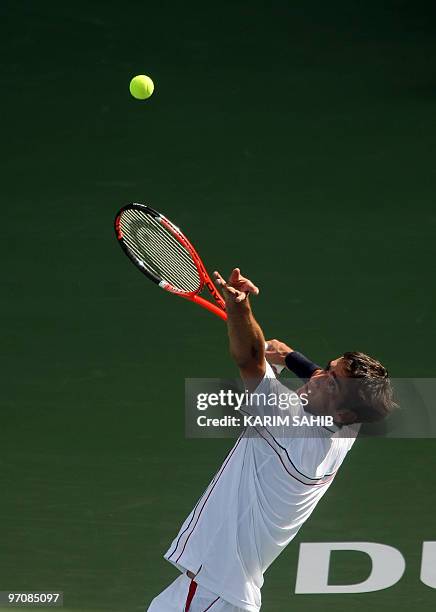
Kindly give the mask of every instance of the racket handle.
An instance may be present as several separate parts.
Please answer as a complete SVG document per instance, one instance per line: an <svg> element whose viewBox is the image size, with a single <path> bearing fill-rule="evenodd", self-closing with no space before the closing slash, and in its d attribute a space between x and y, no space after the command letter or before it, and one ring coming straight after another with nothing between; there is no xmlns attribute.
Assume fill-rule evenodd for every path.
<svg viewBox="0 0 436 612"><path fill-rule="evenodd" d="M285 367L286 366L275 364L270 364L276 372L279 375ZM268 350L268 344L269 343L265 342L265 350Z"/></svg>

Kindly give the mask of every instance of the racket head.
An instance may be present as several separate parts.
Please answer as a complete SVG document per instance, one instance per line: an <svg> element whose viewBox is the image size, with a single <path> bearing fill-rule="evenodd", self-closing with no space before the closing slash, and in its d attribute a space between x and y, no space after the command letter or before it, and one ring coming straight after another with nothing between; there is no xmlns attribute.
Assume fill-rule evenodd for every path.
<svg viewBox="0 0 436 612"><path fill-rule="evenodd" d="M121 247L126 254L135 265L139 269L151 280L167 291L191 299L201 292L205 283L220 307L224 307L224 302L212 282L197 252L181 230L162 214L147 205L138 203L132 203L123 207L116 215L114 225L116 236Z"/></svg>

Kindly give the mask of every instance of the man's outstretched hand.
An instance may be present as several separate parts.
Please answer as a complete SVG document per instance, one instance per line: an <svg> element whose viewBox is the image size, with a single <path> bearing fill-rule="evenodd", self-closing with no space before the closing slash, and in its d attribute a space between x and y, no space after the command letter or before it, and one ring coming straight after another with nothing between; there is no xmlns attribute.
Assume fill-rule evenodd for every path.
<svg viewBox="0 0 436 612"><path fill-rule="evenodd" d="M259 291L258 287L250 280L242 276L239 268L234 268L227 283L217 271L214 272L215 283L221 288L226 302L232 302L239 303L245 300L250 293L257 295Z"/></svg>

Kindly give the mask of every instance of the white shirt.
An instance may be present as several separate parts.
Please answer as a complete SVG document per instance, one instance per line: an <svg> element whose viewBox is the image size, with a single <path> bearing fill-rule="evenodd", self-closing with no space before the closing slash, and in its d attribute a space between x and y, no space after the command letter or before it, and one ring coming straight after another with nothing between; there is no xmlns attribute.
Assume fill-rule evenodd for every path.
<svg viewBox="0 0 436 612"><path fill-rule="evenodd" d="M196 582L235 606L251 612L258 612L261 605L261 589L265 570L296 535L330 485L338 469L355 440L356 432L351 428L334 426L327 428L299 427L297 435L287 432L285 437L278 427L257 428L258 436L248 435L248 429L238 439L204 493L182 526L164 557L181 570L197 573ZM267 363L265 376L254 393L289 393L289 389L277 380L271 367ZM288 410L293 414L305 415L301 402Z"/></svg>

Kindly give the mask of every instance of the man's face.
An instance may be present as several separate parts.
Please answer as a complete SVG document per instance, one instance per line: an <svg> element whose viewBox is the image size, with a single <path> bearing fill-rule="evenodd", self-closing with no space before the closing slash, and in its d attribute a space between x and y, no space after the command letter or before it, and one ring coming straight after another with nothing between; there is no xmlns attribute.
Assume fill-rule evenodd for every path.
<svg viewBox="0 0 436 612"><path fill-rule="evenodd" d="M317 415L326 415L333 416L335 421L339 423L352 422L354 421L353 413L349 411L344 412L340 410L345 394L345 378L349 375L346 368L346 364L343 357L331 360L325 370L317 370L306 384L298 390L298 394L307 393L308 404L303 408L308 412Z"/></svg>

